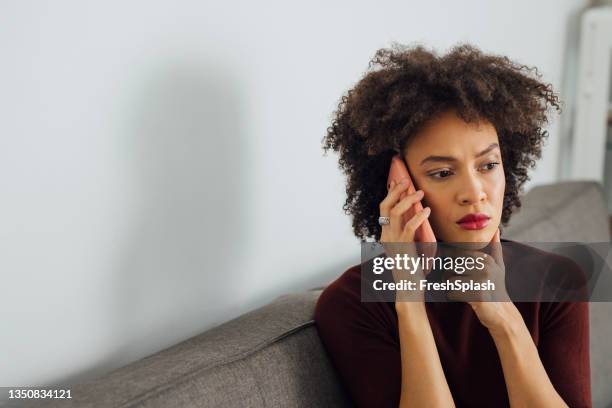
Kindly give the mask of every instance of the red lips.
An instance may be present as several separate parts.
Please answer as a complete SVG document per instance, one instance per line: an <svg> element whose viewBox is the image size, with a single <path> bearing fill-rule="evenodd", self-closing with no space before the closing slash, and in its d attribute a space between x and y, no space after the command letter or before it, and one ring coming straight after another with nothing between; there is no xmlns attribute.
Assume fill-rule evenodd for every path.
<svg viewBox="0 0 612 408"><path fill-rule="evenodd" d="M481 213L471 213L473 214L468 214L459 220L458 223L469 222L479 221L485 219L489 219L490 217L485 214Z"/></svg>
<svg viewBox="0 0 612 408"><path fill-rule="evenodd" d="M484 228L489 223L490 217L485 214L481 213L471 213L461 218L457 223L461 228L469 230L476 230Z"/></svg>

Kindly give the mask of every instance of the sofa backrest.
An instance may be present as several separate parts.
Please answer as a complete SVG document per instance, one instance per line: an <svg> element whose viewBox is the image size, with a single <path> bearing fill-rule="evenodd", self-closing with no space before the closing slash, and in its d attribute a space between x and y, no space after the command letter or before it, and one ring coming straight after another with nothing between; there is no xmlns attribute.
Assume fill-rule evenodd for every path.
<svg viewBox="0 0 612 408"><path fill-rule="evenodd" d="M609 217L603 189L599 183L587 181L572 181L534 187L522 200L523 207L514 214L509 225L504 231L503 237L522 242L610 242ZM593 302L589 304L590 320L590 354L592 394L593 407L605 407L612 406L612 344L612 302Z"/></svg>
<svg viewBox="0 0 612 408"><path fill-rule="evenodd" d="M282 296L267 305L160 352L121 368L95 380L71 387L73 398L69 404L52 402L43 406L106 407L234 407L238 406L267 407L301 406L306 407L351 406L351 402L336 373L320 341L312 319L315 305L321 289ZM609 241L608 216L601 188L597 183L571 182L533 188L523 200L524 206L513 218L510 226L504 230L503 237L525 242L586 241L596 242ZM611 303L591 304L591 364L594 408L608 406L612 401L612 348Z"/></svg>
<svg viewBox="0 0 612 408"><path fill-rule="evenodd" d="M316 301L321 290L281 296L271 303L160 352L113 371L95 380L71 386L73 400L49 403L43 407L189 407L287 407L291 406L318 407L332 406L336 407L351 406L350 401L338 379L319 338L312 318Z"/></svg>

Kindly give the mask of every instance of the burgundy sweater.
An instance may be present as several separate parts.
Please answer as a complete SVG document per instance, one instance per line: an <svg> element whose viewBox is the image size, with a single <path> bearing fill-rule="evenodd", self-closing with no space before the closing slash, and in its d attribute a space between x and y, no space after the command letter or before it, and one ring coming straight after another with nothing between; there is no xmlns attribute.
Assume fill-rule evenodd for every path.
<svg viewBox="0 0 612 408"><path fill-rule="evenodd" d="M360 407L398 407L401 393L401 365L397 315L393 302L361 302L361 265L353 265L323 291L317 303L314 317L321 340L346 389L356 405ZM460 302L426 303L426 309L446 379L457 407L509 407L509 402L500 359L491 335L480 322L469 304ZM536 345L542 362L555 389L570 407L591 407L590 363L589 358L589 321L588 302L515 302ZM551 254L550 263L554 263L558 257ZM506 262L507 272L510 265Z"/></svg>

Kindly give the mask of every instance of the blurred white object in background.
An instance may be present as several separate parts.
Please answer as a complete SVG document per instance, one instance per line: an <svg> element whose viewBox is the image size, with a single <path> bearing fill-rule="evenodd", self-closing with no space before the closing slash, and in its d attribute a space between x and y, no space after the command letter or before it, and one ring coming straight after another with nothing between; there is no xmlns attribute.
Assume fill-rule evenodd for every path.
<svg viewBox="0 0 612 408"><path fill-rule="evenodd" d="M608 170L606 164L608 154L607 143L607 134L609 125L610 93L612 58L612 7L605 6L588 9L583 15L581 23L577 85L577 97L572 136L570 166L572 179L591 179L604 183L609 196L612 189L612 177L608 177Z"/></svg>

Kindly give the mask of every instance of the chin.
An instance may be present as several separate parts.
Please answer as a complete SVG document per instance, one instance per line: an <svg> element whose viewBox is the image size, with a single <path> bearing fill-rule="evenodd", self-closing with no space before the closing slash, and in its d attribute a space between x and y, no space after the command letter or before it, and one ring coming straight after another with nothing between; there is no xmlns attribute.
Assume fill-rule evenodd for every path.
<svg viewBox="0 0 612 408"><path fill-rule="evenodd" d="M447 241L451 242L471 244L468 246L472 249L480 249L488 245L495 231L490 228L486 228L479 230L465 230L457 226L457 231L453 231L451 238Z"/></svg>

